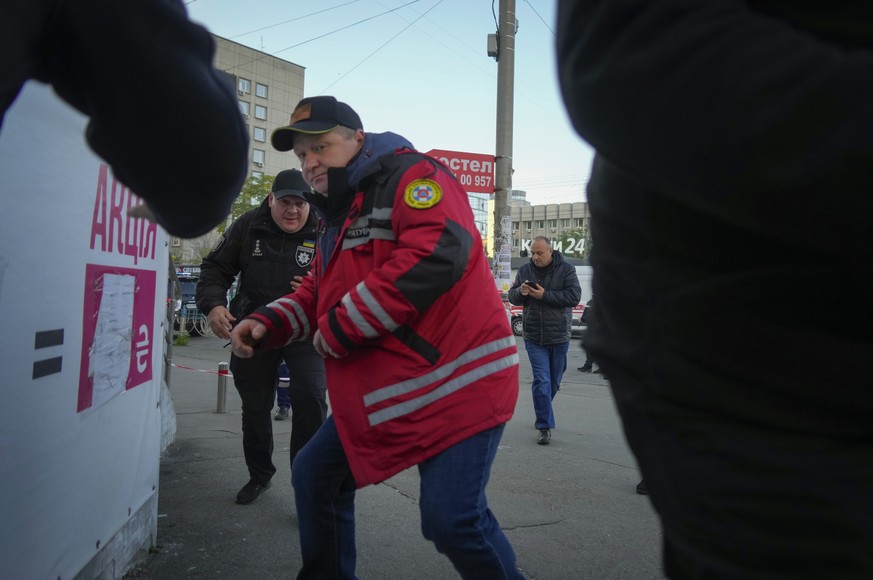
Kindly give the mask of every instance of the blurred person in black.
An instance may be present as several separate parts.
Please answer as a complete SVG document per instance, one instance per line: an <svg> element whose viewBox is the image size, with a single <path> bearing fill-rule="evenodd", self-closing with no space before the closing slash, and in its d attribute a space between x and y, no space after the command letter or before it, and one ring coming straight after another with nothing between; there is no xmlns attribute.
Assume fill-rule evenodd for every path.
<svg viewBox="0 0 873 580"><path fill-rule="evenodd" d="M590 316L592 309L593 298L586 303L579 321L586 327L583 331L580 340L580 346L585 350L586 356L585 360L582 366L576 368L578 371L588 373L600 373L601 369L594 370L593 366L594 362L585 348L585 338L587 334L587 328L590 323Z"/></svg>
<svg viewBox="0 0 873 580"><path fill-rule="evenodd" d="M873 286L869 272L873 249L873 7L870 3L715 0L559 0L557 44L560 81L573 126L597 151L588 192L596 254L592 260L598 306L585 344L609 376L626 433L663 526L665 573L673 578L873 578L873 340Z"/></svg>
<svg viewBox="0 0 873 580"><path fill-rule="evenodd" d="M248 135L229 76L213 68L214 41L206 29L191 22L180 0L91 0L82 3L69 0L4 0L0 7L0 123L26 81L32 79L50 84L59 96L90 119L85 136L91 149L109 163L115 176L146 202L149 211L136 207L131 214L155 220L172 235L191 238L205 234L227 217L245 179L247 167Z"/></svg>

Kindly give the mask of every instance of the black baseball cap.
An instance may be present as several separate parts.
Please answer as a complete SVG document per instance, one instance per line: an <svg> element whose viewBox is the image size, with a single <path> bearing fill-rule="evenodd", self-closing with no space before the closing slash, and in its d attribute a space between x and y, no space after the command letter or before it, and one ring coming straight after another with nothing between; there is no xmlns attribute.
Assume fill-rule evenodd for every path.
<svg viewBox="0 0 873 580"><path fill-rule="evenodd" d="M288 125L274 130L271 136L271 141L274 148L279 151L287 151L293 149L293 140L296 133L311 134L324 134L342 125L355 130L364 128L360 119L356 112L347 104L339 101L334 96L318 96L305 98L298 102L292 114Z"/></svg>
<svg viewBox="0 0 873 580"><path fill-rule="evenodd" d="M271 190L275 199L277 199L292 195L300 197L305 199L307 193L311 191L309 185L305 182L302 172L297 169L282 170L274 179Z"/></svg>

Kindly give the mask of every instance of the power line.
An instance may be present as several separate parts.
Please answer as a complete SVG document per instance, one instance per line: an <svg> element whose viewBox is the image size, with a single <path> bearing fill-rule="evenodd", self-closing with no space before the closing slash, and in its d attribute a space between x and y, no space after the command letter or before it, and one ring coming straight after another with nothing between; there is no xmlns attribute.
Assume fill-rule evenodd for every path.
<svg viewBox="0 0 873 580"><path fill-rule="evenodd" d="M444 47L458 57L464 60L467 64L476 68L486 74L494 78L495 74L492 68L486 68L479 65L477 61L470 60L466 54L458 50L454 46L443 41L442 37L448 37L455 41L456 44L474 54L481 56L481 53L451 31L445 28L435 21L428 19L434 28L438 29L444 33L440 36L436 36L430 32L427 28L423 29L419 28L420 33ZM410 23L415 25L415 22L433 9L431 8ZM338 79L329 86L332 86L342 79ZM401 18L405 18L403 15L397 15ZM417 13L414 8L410 11ZM378 4L384 5L377 0Z"/></svg>
<svg viewBox="0 0 873 580"><path fill-rule="evenodd" d="M570 183L580 182L588 178L589 174L572 174L568 175L562 175L543 178L531 178L518 180L517 185L527 184L556 184L558 185Z"/></svg>
<svg viewBox="0 0 873 580"><path fill-rule="evenodd" d="M364 19L271 53L266 53L247 62L235 65L224 70L229 72L262 60L268 56L275 56L281 53L340 32L417 3L422 0L412 0L401 5ZM522 79L518 79L525 92L520 92L519 97L551 115L556 113L555 109L546 105L547 100L538 88L527 83ZM339 5L257 29L230 38L233 38L250 34L302 19L354 3L360 0L354 0ZM430 38L453 52L469 64L494 78L495 74L493 70L484 68L466 58L447 44L424 31ZM382 45L371 54L324 89L321 94L344 78L386 45ZM478 51L440 26L447 34L472 53L479 55ZM525 0L529 6L550 32L554 35L552 30L542 17L527 0ZM420 16L411 22L414 24L422 17ZM533 99L526 92L536 95ZM492 12L494 12L494 0L492 0ZM493 14L497 25L496 14Z"/></svg>
<svg viewBox="0 0 873 580"><path fill-rule="evenodd" d="M281 49L270 54L265 54L246 63L235 65L225 70L225 72L251 64L258 61L262 60L268 56L273 56L286 51L337 33L348 29L385 15L397 11L422 0L411 0L405 4L375 15L358 21L351 24L317 36L285 48Z"/></svg>
<svg viewBox="0 0 873 580"><path fill-rule="evenodd" d="M530 0L525 0L525 2L543 23L546 27L552 34L552 35L556 37L556 35L554 31L545 20L539 13L536 9L529 1Z"/></svg>
<svg viewBox="0 0 873 580"><path fill-rule="evenodd" d="M276 27L281 25L300 20L339 8L361 1L359 0L351 0L351 1L301 16L273 24L247 32L235 35L227 38L232 39Z"/></svg>
<svg viewBox="0 0 873 580"><path fill-rule="evenodd" d="M431 11L442 3L445 0L438 0L438 2L411 22L397 33L346 72L317 94L323 94L330 88L339 82L386 46L421 19Z"/></svg>

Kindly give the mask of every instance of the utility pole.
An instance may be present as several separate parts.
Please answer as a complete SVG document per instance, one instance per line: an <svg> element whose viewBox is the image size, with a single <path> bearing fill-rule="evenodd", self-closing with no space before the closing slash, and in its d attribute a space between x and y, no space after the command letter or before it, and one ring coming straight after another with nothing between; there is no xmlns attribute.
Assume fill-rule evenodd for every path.
<svg viewBox="0 0 873 580"><path fill-rule="evenodd" d="M515 39L517 25L515 0L499 0L499 21L497 35L497 57L498 65L496 121L494 231L494 246L496 262L496 281L499 291L508 291L511 281L511 241L512 229L511 225L510 192L512 188L513 130Z"/></svg>

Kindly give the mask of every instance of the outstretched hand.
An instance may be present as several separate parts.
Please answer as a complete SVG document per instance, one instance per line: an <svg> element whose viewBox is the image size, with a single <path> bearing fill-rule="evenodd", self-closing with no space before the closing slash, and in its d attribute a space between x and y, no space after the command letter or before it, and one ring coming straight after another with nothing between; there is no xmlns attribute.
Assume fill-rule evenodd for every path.
<svg viewBox="0 0 873 580"><path fill-rule="evenodd" d="M260 344L266 334L266 328L264 324L252 319L244 319L234 328L230 335L232 352L237 356L241 358L250 358L254 355L254 351Z"/></svg>

